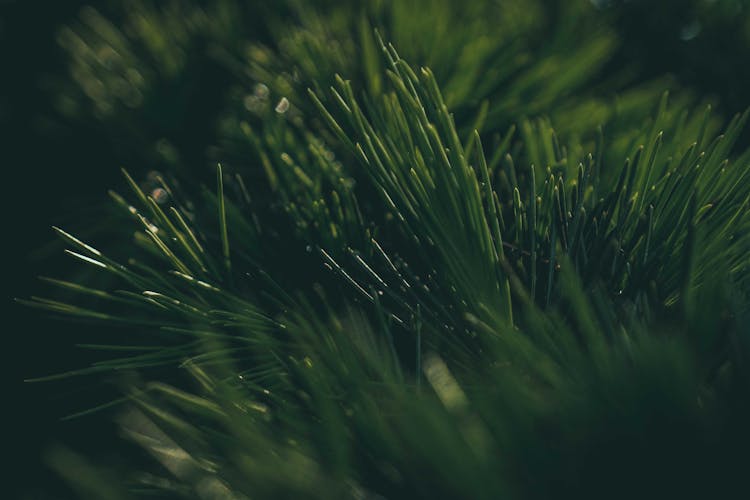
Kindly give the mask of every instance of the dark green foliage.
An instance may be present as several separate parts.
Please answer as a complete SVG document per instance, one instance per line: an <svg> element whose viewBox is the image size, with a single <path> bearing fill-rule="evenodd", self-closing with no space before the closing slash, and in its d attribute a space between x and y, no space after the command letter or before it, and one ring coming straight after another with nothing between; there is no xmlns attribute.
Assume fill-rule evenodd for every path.
<svg viewBox="0 0 750 500"><path fill-rule="evenodd" d="M123 214L123 233L136 233L129 251L92 245L58 229L72 256L107 276L104 286L51 279L47 281L81 296L72 301L31 298L29 305L72 317L127 326L128 337L90 347L125 353L64 375L137 372L123 384L120 422L125 433L163 465L117 486L98 482L93 468L60 452L56 466L89 496L159 493L198 498L350 497L499 498L678 496L723 496L742 483L741 454L747 444L750 332L747 325L750 253L750 153L737 146L748 113L738 115L725 126L685 90L668 99L661 81L640 82L627 72L602 72L618 49L614 28L588 2L445 2L283 3L254 9L229 1L140 3L127 9L119 28L91 9L83 11L80 25L61 31L80 92L62 104L75 116L91 114L166 172L139 183L126 173L129 194L110 193ZM175 102L174 115L160 105L167 92L192 83L190 58L195 54L226 79L212 101L219 109L205 128L207 149L157 136L176 127L188 102ZM220 161L214 182L203 170L209 158ZM172 374L149 383L154 366ZM141 126L157 118L166 122L152 130ZM263 21L246 24L250 11Z"/></svg>

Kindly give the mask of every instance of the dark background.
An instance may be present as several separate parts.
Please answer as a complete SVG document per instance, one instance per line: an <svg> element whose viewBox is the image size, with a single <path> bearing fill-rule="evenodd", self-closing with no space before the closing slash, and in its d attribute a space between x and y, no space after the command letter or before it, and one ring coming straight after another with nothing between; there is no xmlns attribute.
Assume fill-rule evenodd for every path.
<svg viewBox="0 0 750 500"><path fill-rule="evenodd" d="M2 298L4 315L3 356L10 373L3 378L9 383L10 402L7 397L3 403L6 465L11 482L11 498L69 498L71 493L49 468L43 465L42 452L55 443L71 445L83 452L104 453L113 441L113 430L106 419L92 418L61 422L61 418L83 403L73 383L24 384L24 379L50 374L75 367L84 358L74 344L94 332L92 327L57 321L12 302L14 297L27 297L39 292L41 285L34 277L41 275L59 275L71 262L63 257L50 228L53 224L67 226L92 217L91 208L99 206L106 198L106 187L114 185L118 173L106 140L92 123L89 128L57 122L53 128L48 121L55 116L50 97L42 85L47 74L65 74L65 61L53 36L59 25L73 18L83 2L76 0L46 1L23 0L15 2L0 1L0 62L1 66L0 119L3 212L4 284L7 289ZM91 384L79 378L78 383Z"/></svg>
<svg viewBox="0 0 750 500"><path fill-rule="evenodd" d="M49 226L92 228L92 222L101 221L101 207L107 203L106 189L121 183L119 171L123 156L94 120L72 123L55 114L48 84L66 73L66 61L54 38L59 25L72 21L81 5L98 3L75 0L0 0L0 161L2 176L4 270L2 303L5 320L2 353L9 371L3 379L10 383L3 406L6 460L10 460L11 498L68 498L71 493L44 464L43 453L49 446L62 442L85 455L106 457L115 454L116 433L105 417L60 421L61 417L91 405L89 386L100 382L83 380L30 384L26 379L84 366L88 358L74 344L101 334L101 327L57 321L12 302L14 297L30 297L42 289L36 275L64 275L71 261L64 258ZM681 83L716 98L722 113L738 111L749 105L750 47L748 40L748 9L744 2L735 0L607 2L606 15L612 15L625 43L612 66L636 63L643 79L667 73L673 73ZM184 140L205 143L206 138L185 136ZM193 116L195 123L211 122L203 116Z"/></svg>

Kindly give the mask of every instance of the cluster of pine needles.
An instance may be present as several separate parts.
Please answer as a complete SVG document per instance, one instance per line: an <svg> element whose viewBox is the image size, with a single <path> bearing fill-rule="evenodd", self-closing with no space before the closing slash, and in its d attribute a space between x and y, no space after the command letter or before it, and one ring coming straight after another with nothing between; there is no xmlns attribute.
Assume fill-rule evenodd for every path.
<svg viewBox="0 0 750 500"><path fill-rule="evenodd" d="M55 465L86 498L128 498L150 494L175 498L415 498L720 497L743 484L750 434L750 151L737 147L748 113L724 121L685 89L667 96L664 80L637 82L628 71L601 73L619 43L616 35L589 1L479 1L255 2L186 0L129 4L117 25L90 7L58 37L70 54L71 80L58 104L69 114L94 118L160 167L149 176L130 165L121 192L111 192L121 242L87 241L58 228L72 258L96 271L97 279L45 280L77 297L66 300L35 298L23 302L61 315L110 326L119 338L86 347L110 352L94 365L50 377L129 374L106 406L116 405L124 435L151 454L153 461L128 471L101 470L66 451ZM190 78L190 58L198 52L231 75L207 157L212 176L188 168L179 147L163 139L149 142L138 126L166 84Z"/></svg>

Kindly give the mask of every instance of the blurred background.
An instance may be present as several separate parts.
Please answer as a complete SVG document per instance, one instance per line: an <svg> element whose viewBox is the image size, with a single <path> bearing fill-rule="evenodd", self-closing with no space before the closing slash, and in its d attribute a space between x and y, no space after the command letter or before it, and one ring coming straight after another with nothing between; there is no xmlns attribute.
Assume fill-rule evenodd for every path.
<svg viewBox="0 0 750 500"><path fill-rule="evenodd" d="M106 418L85 418L62 422L61 418L91 405L90 381L84 379L32 384L23 380L86 366L90 356L73 345L107 333L95 326L58 322L11 302L13 298L33 296L40 288L37 275L52 275L69 265L49 226L60 225L80 234L106 233L107 188L121 185L119 166L142 172L161 166L157 164L179 151L181 167L195 173L210 162L223 96L230 86L231 72L198 49L188 52L178 77L161 81L147 103L130 112L128 126L117 127L95 112L76 109L74 65L64 27L79 22L91 5L116 24L128 7L128 1L32 0L0 0L0 134L4 230L5 266L3 310L9 317L3 330L3 357L7 359L10 400L3 403L12 486L13 498L68 498L72 494L45 464L45 453L61 443L105 462L120 460L115 449L116 431ZM597 22L612 26L620 41L602 74L628 68L636 82L671 74L676 85L715 101L719 114L728 115L750 106L750 7L742 0L645 0L590 2ZM118 140L118 130L143 140L143 150L126 147L134 141ZM263 40L264 26L248 26L246 31ZM252 9L264 2L247 2L247 20L253 19ZM553 15L558 2L550 0L544 3ZM134 123L148 128L133 130Z"/></svg>

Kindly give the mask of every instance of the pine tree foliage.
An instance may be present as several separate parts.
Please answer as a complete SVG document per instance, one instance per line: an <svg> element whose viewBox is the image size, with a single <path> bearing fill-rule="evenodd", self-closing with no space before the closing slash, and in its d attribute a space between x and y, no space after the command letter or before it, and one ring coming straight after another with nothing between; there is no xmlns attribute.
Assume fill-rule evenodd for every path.
<svg viewBox="0 0 750 500"><path fill-rule="evenodd" d="M663 94L664 80L637 83L628 73L601 73L619 39L588 2L297 2L267 6L221 0L214 2L140 2L128 8L119 27L92 9L83 10L79 24L61 31L77 90L60 101L71 116L93 116L165 171L145 183L125 172L126 191L109 193L133 239L125 253L56 229L72 257L108 277L101 288L85 281L46 280L79 297L68 301L34 298L24 303L67 316L126 327L127 338L91 347L117 353L95 365L52 377L133 371L141 375L117 396L123 432L154 457L153 468L116 487L68 456L55 462L85 496L124 498L148 494L193 498L546 498L554 496L719 495L740 484L747 431L750 339L747 293L750 286L750 153L736 146L748 113L723 123L686 91ZM206 161L218 164L210 189L200 182L206 170L191 171L181 145L159 136L180 120L158 104L168 90L191 84L195 53L221 68L228 80L207 141ZM172 371L169 381L150 378L154 367Z"/></svg>

